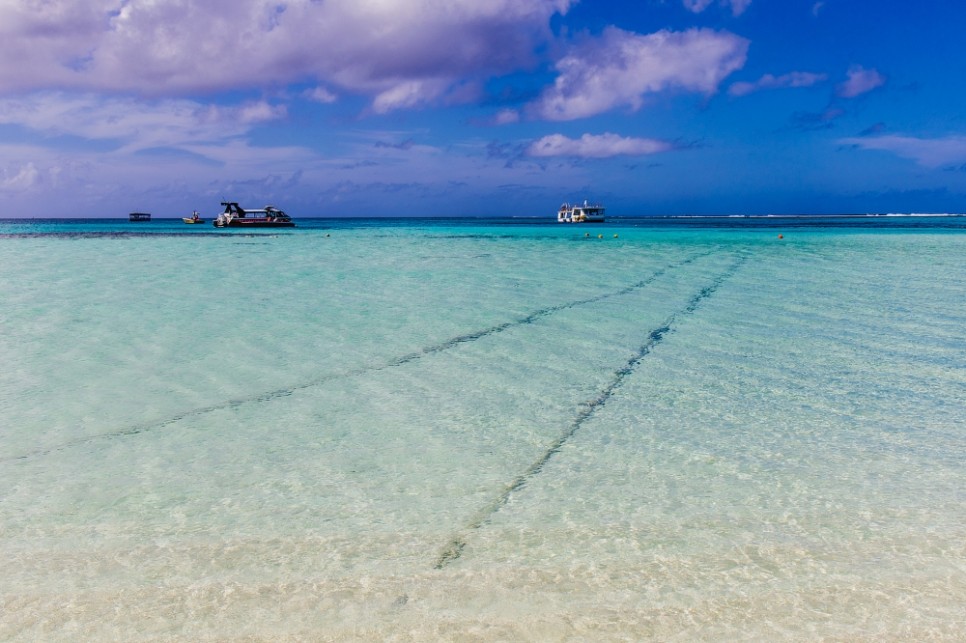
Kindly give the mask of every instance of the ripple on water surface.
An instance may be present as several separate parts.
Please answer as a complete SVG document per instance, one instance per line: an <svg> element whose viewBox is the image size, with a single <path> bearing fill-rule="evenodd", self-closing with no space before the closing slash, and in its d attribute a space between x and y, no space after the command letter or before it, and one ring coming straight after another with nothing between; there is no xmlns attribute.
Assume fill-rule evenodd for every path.
<svg viewBox="0 0 966 643"><path fill-rule="evenodd" d="M199 234L50 236L0 240L10 278L1 279L0 386L0 547L4 561L0 638L384 638L406 632L411 639L686 638L958 639L966 634L965 470L966 381L963 236L954 234L799 231L778 244L770 231L620 228L619 238L584 239L578 229L465 226L338 227L254 238Z"/></svg>

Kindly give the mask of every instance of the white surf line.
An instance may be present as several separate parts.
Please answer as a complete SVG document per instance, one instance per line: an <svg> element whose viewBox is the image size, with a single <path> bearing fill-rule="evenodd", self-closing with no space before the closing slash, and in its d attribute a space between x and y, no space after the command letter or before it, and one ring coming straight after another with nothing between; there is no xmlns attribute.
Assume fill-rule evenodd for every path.
<svg viewBox="0 0 966 643"><path fill-rule="evenodd" d="M695 254L680 261L658 269L647 278L615 291L540 309L514 320L455 337L379 364L363 366L333 374L326 375L308 382L244 397L231 399L207 406L190 409L162 419L135 425L122 429L76 439L54 446L0 459L4 462L33 458L104 439L131 436L164 427L182 420L248 404L272 401L292 394L298 391L322 385L339 379L350 378L414 362L426 356L442 352L473 341L502 332L511 328L526 325L558 312L628 294L651 284L670 270L682 267L717 252L713 250Z"/></svg>
<svg viewBox="0 0 966 643"><path fill-rule="evenodd" d="M733 265L693 296L682 309L670 315L661 326L650 331L641 347L614 375L610 382L598 393L597 397L585 404L567 429L551 443L533 463L506 485L493 501L481 508L465 526L444 546L433 567L438 570L444 568L461 557L469 534L482 528L509 500L511 495L525 486L528 480L539 474L547 463L580 428L609 400L624 381L672 328L673 324L681 318L693 313L702 301L711 296L726 280L732 276L747 258L742 254L737 257Z"/></svg>

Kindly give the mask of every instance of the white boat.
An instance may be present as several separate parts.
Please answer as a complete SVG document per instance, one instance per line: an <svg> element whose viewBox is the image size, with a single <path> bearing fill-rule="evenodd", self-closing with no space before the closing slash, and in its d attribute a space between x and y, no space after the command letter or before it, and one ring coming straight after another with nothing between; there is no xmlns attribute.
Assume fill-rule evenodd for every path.
<svg viewBox="0 0 966 643"><path fill-rule="evenodd" d="M213 222L214 227L236 227L243 228L266 227L293 227L296 225L286 213L272 206L266 206L260 209L242 209L237 202L222 202L221 205L225 206L225 210Z"/></svg>
<svg viewBox="0 0 966 643"><path fill-rule="evenodd" d="M600 204L589 204L586 200L581 204L572 204L566 203L562 204L557 214L557 221L560 223L599 223L604 222L604 214L605 208Z"/></svg>

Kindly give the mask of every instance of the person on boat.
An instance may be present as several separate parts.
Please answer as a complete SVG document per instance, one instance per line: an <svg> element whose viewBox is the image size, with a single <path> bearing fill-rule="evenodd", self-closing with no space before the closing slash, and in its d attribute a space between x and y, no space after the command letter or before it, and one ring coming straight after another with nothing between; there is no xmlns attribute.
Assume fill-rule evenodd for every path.
<svg viewBox="0 0 966 643"><path fill-rule="evenodd" d="M196 221L199 219L199 214L197 211L193 211L192 219Z"/></svg>

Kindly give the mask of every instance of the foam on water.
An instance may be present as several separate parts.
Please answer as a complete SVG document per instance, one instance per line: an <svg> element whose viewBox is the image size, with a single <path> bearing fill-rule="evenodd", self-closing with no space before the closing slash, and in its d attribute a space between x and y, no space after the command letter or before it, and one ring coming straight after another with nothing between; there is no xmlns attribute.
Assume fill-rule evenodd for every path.
<svg viewBox="0 0 966 643"><path fill-rule="evenodd" d="M780 242L771 230L624 225L594 227L372 222L302 228L284 235L181 234L155 222L132 236L127 223L41 226L0 238L0 418L1 639L530 639L962 639L966 633L966 381L966 237L959 230L800 229Z"/></svg>

